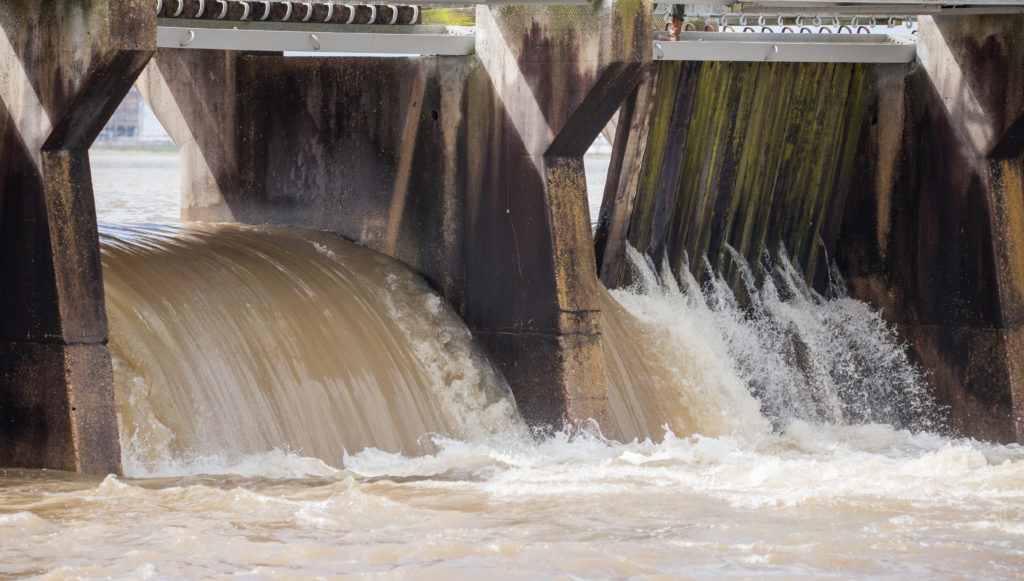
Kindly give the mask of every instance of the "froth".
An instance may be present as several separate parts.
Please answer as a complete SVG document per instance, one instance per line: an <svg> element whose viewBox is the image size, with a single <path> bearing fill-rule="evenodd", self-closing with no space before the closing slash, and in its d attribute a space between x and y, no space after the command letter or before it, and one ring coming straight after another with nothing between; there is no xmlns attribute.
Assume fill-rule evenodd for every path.
<svg viewBox="0 0 1024 581"><path fill-rule="evenodd" d="M1024 478L1024 449L894 431L877 425L841 427L805 424L797 438L775 433L756 445L729 437L663 435L661 441L612 442L593 432L561 432L540 442L474 442L437 438L435 453L415 457L369 449L347 456L348 469L326 477L307 477L301 457L258 456L250 459L278 477L225 475L149 480L108 478L79 490L49 490L47 481L33 482L0 496L0 508L24 507L0 520L0 574L51 574L54 578L131 577L152 572L158 578L243 576L300 577L359 575L388 578L443 578L456 569L469 577L502 576L510 570L529 578L655 576L713 579L771 574L787 577L850 576L922 575L959 577L979 571L1019 572L1020 512L1024 499L1017 484ZM800 444L817 431L816 444L807 450Z"/></svg>
<svg viewBox="0 0 1024 581"><path fill-rule="evenodd" d="M648 258L627 246L627 255L636 278L631 288L615 290L603 300L605 344L613 395L624 410L615 410L619 422L641 438L653 435L652 423L667 423L676 433L714 435L732 434L755 439L766 431L767 421L780 431L791 423L860 424L882 423L921 432L940 428L942 416L918 370L911 364L890 327L866 304L846 297L838 285L835 298L828 299L809 289L782 249L775 268L758 279L739 254L733 254L745 295L741 302L726 279L709 274L707 283L701 286L684 266L678 282L666 263L658 274Z"/></svg>

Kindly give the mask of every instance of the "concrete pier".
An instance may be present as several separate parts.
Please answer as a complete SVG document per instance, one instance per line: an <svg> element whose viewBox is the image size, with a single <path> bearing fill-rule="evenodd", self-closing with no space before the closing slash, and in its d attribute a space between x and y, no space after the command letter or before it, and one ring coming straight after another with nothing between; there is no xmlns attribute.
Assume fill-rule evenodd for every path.
<svg viewBox="0 0 1024 581"><path fill-rule="evenodd" d="M0 465L53 468L99 474L120 472L120 459L99 254L87 150L153 53L155 18L149 0L36 2L26 1L6 2L0 10L0 209L0 321Z"/></svg>
<svg viewBox="0 0 1024 581"><path fill-rule="evenodd" d="M881 307L887 320L896 323L912 346L942 401L950 406L951 420L962 433L984 439L1024 442L1024 378L1021 367L1024 362L1024 196L1021 177L1024 152L1024 15L920 19L918 64L910 70L877 69L858 154L859 186L850 190L838 245L839 263L853 294Z"/></svg>

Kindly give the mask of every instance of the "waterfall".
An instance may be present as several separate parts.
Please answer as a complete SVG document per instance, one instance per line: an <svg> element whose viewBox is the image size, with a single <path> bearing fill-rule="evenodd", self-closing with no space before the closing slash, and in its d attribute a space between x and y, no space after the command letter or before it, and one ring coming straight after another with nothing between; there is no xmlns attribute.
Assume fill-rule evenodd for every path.
<svg viewBox="0 0 1024 581"><path fill-rule="evenodd" d="M345 455L369 447L412 455L432 451L431 435L463 439L525 433L505 383L473 341L464 324L421 279L398 262L328 234L269 227L200 226L103 228L101 243L118 408L126 472L140 474L214 455L233 462L244 455L283 449L340 466Z"/></svg>
<svg viewBox="0 0 1024 581"><path fill-rule="evenodd" d="M529 439L507 387L460 319L423 280L398 262L328 234L272 227L194 225L103 228L101 240L118 410L126 470L132 474L180 473L201 459L215 457L233 463L248 455L280 450L341 466L348 455L369 448L406 455L432 453L437 439L469 441ZM723 278L712 276L701 286L684 267L682 280L659 276L647 258L628 248L637 281L631 289L601 290L604 347L609 379L609 409L616 433L626 441L690 436L729 437L754 444L796 422L827 424L882 423L913 430L935 430L939 415L919 371L910 364L892 330L870 306L842 295L827 299L807 287L784 253L758 276L737 254L745 294L740 301Z"/></svg>

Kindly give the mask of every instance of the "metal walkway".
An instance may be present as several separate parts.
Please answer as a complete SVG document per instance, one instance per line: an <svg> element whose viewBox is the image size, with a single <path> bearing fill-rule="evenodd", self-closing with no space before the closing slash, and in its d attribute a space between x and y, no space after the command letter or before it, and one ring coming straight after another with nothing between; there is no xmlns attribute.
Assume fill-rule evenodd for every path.
<svg viewBox="0 0 1024 581"><path fill-rule="evenodd" d="M337 53L368 55L465 55L474 53L475 39L470 31L454 27L421 25L421 7L390 4L345 4L313 1L299 2L276 0L157 0L157 46L161 48L177 48L279 52L283 51Z"/></svg>
<svg viewBox="0 0 1024 581"><path fill-rule="evenodd" d="M180 48L249 51L338 53L364 56L383 55L469 55L475 51L475 36L450 31L444 26L405 25L401 26L383 25L379 26L357 25L331 29L320 29L277 27L271 29L248 23L234 22L230 27L204 26L193 23L165 23L158 20L157 43L158 48Z"/></svg>

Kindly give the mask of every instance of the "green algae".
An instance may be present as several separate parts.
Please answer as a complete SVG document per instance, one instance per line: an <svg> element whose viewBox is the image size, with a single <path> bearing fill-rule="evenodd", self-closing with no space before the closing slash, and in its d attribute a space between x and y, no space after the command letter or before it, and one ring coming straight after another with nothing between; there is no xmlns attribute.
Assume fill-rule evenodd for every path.
<svg viewBox="0 0 1024 581"><path fill-rule="evenodd" d="M836 203L843 203L845 187L849 182L868 93L869 65L836 63L764 63L704 62L697 75L681 75L683 63L659 63L656 91L629 231L629 241L645 253L664 245L672 269L678 274L687 256L693 274L700 274L703 262L691 258L706 256L714 269L736 282L738 274L725 245L735 248L748 262L757 262L765 250L774 252L784 244L795 262L812 281L820 258L822 230ZM672 117L688 113L689 123L682 149L666 142ZM671 212L665 240L655 240L654 222L667 219L658 213ZM692 96L692 110L679 110L689 104L680 96ZM676 151L675 159L665 159L668 150ZM662 183L675 177L675 184Z"/></svg>

